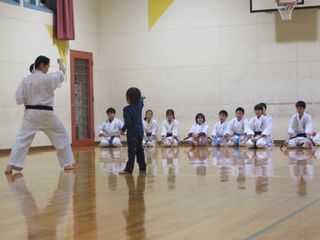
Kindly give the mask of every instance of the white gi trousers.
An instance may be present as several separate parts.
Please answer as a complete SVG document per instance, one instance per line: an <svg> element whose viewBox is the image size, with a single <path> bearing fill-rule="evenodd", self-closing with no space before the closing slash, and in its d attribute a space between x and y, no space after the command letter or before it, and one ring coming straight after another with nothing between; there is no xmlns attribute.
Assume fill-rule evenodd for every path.
<svg viewBox="0 0 320 240"><path fill-rule="evenodd" d="M107 136L109 137L104 137L100 142L100 146L105 147L120 147L122 146L120 137L114 137L112 140L111 144L110 145L111 136Z"/></svg>
<svg viewBox="0 0 320 240"><path fill-rule="evenodd" d="M24 166L25 160L27 153L36 133L42 131L46 134L53 145L57 151L58 159L61 167L69 166L74 163L74 159L68 135L66 130L62 123L57 116L53 111L43 110L27 109L25 112L21 128L18 133L10 155L10 159L8 164L19 168L23 168Z"/></svg>

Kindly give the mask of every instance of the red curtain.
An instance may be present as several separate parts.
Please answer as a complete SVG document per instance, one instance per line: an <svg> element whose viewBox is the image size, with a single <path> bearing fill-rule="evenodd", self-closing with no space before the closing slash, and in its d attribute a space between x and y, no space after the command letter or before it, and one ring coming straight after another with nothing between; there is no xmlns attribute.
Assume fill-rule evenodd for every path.
<svg viewBox="0 0 320 240"><path fill-rule="evenodd" d="M57 39L66 40L75 40L74 21L73 4L73 0L57 0L57 13L56 11L57 17Z"/></svg>

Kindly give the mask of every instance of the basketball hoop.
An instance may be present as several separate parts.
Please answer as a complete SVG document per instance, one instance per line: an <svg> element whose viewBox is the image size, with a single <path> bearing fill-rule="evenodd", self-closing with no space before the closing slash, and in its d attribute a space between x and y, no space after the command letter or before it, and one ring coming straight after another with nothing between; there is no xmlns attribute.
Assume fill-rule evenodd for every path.
<svg viewBox="0 0 320 240"><path fill-rule="evenodd" d="M298 1L296 0L276 0L276 6L281 16L282 20L291 20L292 18L292 13L294 9L297 4Z"/></svg>

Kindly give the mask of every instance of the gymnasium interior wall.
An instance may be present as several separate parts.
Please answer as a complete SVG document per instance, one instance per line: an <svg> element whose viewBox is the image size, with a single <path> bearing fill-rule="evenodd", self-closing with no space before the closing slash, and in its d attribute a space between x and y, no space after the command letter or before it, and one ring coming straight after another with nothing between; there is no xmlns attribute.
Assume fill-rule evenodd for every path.
<svg viewBox="0 0 320 240"><path fill-rule="evenodd" d="M184 137L193 123L195 114L203 111L211 132L213 124L218 120L218 111L225 108L229 113L229 119L233 118L235 107L243 106L249 119L253 114L253 106L259 102L267 102L268 111L274 120L274 139L285 139L290 115L295 111L294 103L301 99L307 102L307 111L313 115L315 131L320 131L319 95L320 81L320 11L312 9L295 11L292 21L282 22L278 14L266 13L253 14L249 12L249 0L175 0L154 26L148 31L148 0L142 0L74 0L75 13L76 41L70 41L70 49L93 52L94 62L95 131L105 119L105 111L108 106L116 107L118 117L122 118L121 110L126 103L124 94L127 88L135 86L141 89L146 98L144 111L151 108L160 125L165 116L166 109L173 108L181 124L180 137ZM0 149L10 148L21 125L23 114L23 108L15 103L14 94L19 82L28 72L28 68L37 55L43 54L51 57L51 70L59 69L54 59L60 57L46 26L52 24L52 13L45 12L0 2L0 70L2 77L0 83L1 107ZM70 75L64 85L55 92L55 110L71 134L70 85ZM51 144L45 135L39 134L35 139L33 147Z"/></svg>

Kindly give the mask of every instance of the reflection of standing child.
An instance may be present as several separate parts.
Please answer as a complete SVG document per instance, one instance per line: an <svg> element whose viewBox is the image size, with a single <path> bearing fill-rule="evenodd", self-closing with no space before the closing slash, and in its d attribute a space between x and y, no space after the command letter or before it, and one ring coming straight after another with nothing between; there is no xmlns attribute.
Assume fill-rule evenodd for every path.
<svg viewBox="0 0 320 240"><path fill-rule="evenodd" d="M122 174L132 174L134 167L135 156L137 159L137 164L138 162L140 172L146 172L146 165L143 146L142 148L143 134L142 111L144 105L140 90L132 87L127 90L126 94L126 98L129 105L123 109L124 125L122 129L122 135L127 130L128 155L128 161L124 170L119 173Z"/></svg>

